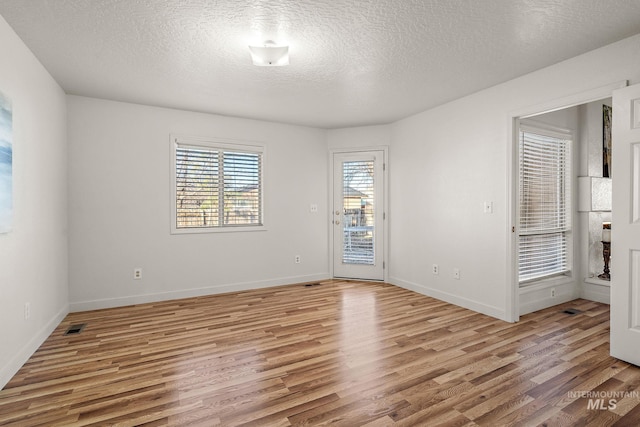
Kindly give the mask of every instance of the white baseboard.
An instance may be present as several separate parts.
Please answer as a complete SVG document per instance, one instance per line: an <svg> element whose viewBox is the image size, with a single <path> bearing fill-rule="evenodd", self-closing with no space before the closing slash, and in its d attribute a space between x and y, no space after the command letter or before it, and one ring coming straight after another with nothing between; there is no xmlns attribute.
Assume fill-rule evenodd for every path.
<svg viewBox="0 0 640 427"><path fill-rule="evenodd" d="M610 304L610 285L602 285L593 283L586 282L582 284L581 297L588 300L602 303L606 304Z"/></svg>
<svg viewBox="0 0 640 427"><path fill-rule="evenodd" d="M576 299L576 296L568 295L552 298L545 298L520 304L520 316L521 316L537 311L541 310L571 301Z"/></svg>
<svg viewBox="0 0 640 427"><path fill-rule="evenodd" d="M545 282L538 284L520 288L519 291L519 312L520 316L577 299L580 295L576 285L574 281L567 279L567 280L551 282ZM552 287L555 291L555 296L551 298L551 291Z"/></svg>
<svg viewBox="0 0 640 427"><path fill-rule="evenodd" d="M58 326L69 312L69 306L65 305L23 348L19 350L10 362L6 365L0 368L0 389L2 389L45 341Z"/></svg>
<svg viewBox="0 0 640 427"><path fill-rule="evenodd" d="M328 272L310 275L286 277L282 278L251 282L217 285L209 287L163 292L156 293L85 301L70 302L70 312L76 312L117 307L171 300L241 291L248 290L266 288L276 286L317 281L326 280L331 277Z"/></svg>
<svg viewBox="0 0 640 427"><path fill-rule="evenodd" d="M410 282L396 278L389 278L389 283L421 294L465 308L493 317L506 321L506 313L504 309L475 301L455 295L451 294L419 284Z"/></svg>

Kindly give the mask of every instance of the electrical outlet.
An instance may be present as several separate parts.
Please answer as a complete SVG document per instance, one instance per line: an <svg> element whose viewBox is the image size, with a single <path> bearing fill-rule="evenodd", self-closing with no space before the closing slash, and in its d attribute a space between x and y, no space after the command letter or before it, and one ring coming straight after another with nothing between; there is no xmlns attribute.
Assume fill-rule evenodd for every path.
<svg viewBox="0 0 640 427"><path fill-rule="evenodd" d="M300 255L296 255L294 259L296 264L297 264L301 263L301 259Z"/></svg>
<svg viewBox="0 0 640 427"><path fill-rule="evenodd" d="M439 273L439 268L438 264L433 264L432 267L432 272L434 275L438 275Z"/></svg>
<svg viewBox="0 0 640 427"><path fill-rule="evenodd" d="M555 288L551 288L550 293L551 298L555 298L556 296L556 290Z"/></svg>
<svg viewBox="0 0 640 427"><path fill-rule="evenodd" d="M135 268L134 271L133 276L134 280L138 280L142 279L142 268Z"/></svg>
<svg viewBox="0 0 640 427"><path fill-rule="evenodd" d="M460 269L458 268L454 268L453 271L453 278L457 280L460 280Z"/></svg>
<svg viewBox="0 0 640 427"><path fill-rule="evenodd" d="M493 213L493 202L491 201L485 201L484 204L484 213L489 214Z"/></svg>
<svg viewBox="0 0 640 427"><path fill-rule="evenodd" d="M24 308L24 316L25 320L30 320L31 310L30 302L26 302Z"/></svg>
<svg viewBox="0 0 640 427"><path fill-rule="evenodd" d="M316 204L311 204L310 207L310 212L313 213L317 213L318 211L318 205Z"/></svg>

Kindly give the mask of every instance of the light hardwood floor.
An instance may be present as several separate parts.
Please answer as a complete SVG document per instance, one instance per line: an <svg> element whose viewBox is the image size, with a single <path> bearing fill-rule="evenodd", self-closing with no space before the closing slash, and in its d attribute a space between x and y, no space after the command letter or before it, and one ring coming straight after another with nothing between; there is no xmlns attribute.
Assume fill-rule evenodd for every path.
<svg viewBox="0 0 640 427"><path fill-rule="evenodd" d="M518 425L575 426L640 425L640 368L609 357L609 306L581 299L522 317L519 323L511 324L387 284L358 282L330 281L311 287L299 285L70 314L0 393L0 424L23 426L145 425L260 426L317 425L371 426L412 425L483 426ZM62 335L71 324L86 323L86 328L76 336ZM562 312L569 307L583 311L573 316ZM604 394L604 401L578 393Z"/></svg>

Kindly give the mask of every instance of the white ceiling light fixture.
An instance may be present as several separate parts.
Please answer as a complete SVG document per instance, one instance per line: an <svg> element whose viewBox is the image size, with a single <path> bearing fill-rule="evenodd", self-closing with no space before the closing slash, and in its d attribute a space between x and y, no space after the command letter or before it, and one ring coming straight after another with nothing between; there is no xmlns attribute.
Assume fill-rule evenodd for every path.
<svg viewBox="0 0 640 427"><path fill-rule="evenodd" d="M288 51L289 47L286 45L277 45L273 40L266 40L262 46L253 46L249 45L249 49L251 53L253 64L257 66L283 66L289 64L289 55Z"/></svg>

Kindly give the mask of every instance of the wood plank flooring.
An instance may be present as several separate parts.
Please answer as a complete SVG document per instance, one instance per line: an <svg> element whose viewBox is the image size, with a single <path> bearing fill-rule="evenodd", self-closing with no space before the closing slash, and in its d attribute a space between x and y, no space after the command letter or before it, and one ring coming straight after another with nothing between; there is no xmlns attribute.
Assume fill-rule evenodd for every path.
<svg viewBox="0 0 640 427"><path fill-rule="evenodd" d="M581 299L522 317L519 323L511 324L383 283L329 281L310 287L299 285L70 314L1 392L0 397L0 425L25 426L147 425L152 426L287 426L322 425L357 426L536 426L636 426L640 425L640 368L609 357L609 306ZM87 323L79 335L62 335L70 325ZM574 316L562 312L569 307L583 311Z"/></svg>

